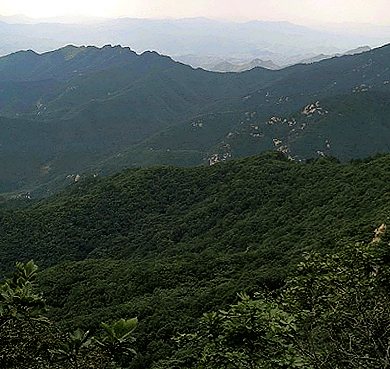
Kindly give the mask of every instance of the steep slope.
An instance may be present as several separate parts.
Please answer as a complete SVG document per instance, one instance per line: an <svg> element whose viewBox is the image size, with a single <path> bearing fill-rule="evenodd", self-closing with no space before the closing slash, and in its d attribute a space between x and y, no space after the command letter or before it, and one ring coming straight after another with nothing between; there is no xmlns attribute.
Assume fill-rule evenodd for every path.
<svg viewBox="0 0 390 369"><path fill-rule="evenodd" d="M239 96L250 87L274 78L265 70L259 71L257 81L238 75L222 75L194 69L149 51L139 56L127 48L106 46L102 48L69 46L49 53L37 54L31 51L15 53L0 59L0 86L3 98L0 104L0 112L5 120L0 129L2 143L1 150L4 157L15 155L14 159L4 162L5 169L0 179L1 186L0 191L30 190L37 185L54 180L59 176L63 179L67 176L84 170L103 157L143 140L173 123L186 119L223 98ZM13 148L6 144L10 139L9 133L10 127L14 127L11 139ZM21 119L29 123L20 126L16 123ZM39 158L35 163L32 158ZM27 145L30 151L24 150Z"/></svg>
<svg viewBox="0 0 390 369"><path fill-rule="evenodd" d="M0 84L4 97L0 112L16 128L15 120L22 119L29 122L29 136L24 136L22 125L15 137L27 137L22 140L12 139L15 143L13 150L20 158L17 167L11 162L1 179L3 192L12 188L21 192L52 183L47 187L41 187L40 193L57 188L68 176L83 172L111 172L123 167L158 163L192 165L213 163L220 160L256 154L269 149L279 149L298 159L304 159L329 152L343 160L388 150L386 120L386 94L390 89L390 45L359 54L337 57L308 65L298 65L275 71L257 68L241 73L214 73L192 68L152 52L137 55L128 48L106 46L102 48L70 46L53 52L40 55L32 52L21 52L0 59ZM328 114L313 125L302 112L313 104L319 104ZM47 151L27 142L37 142L40 136L44 147L52 147ZM34 173L23 167L24 159L35 169ZM5 156L10 155L9 146L4 145L1 153ZM334 143L331 151L323 150L329 140ZM7 127L4 132L0 137L8 141ZM331 122L341 129L331 131ZM357 123L356 117L364 117L364 122ZM34 150L27 152L23 149L26 145ZM29 158L41 158L33 164ZM349 148L342 148L345 142L349 143ZM379 118L378 109L384 111ZM303 128L297 131L295 125Z"/></svg>
<svg viewBox="0 0 390 369"><path fill-rule="evenodd" d="M244 156L270 149L276 150L284 153L295 160L301 160L329 155L336 157L343 161L365 157L381 152L389 152L390 148L389 133L390 93L382 91L370 91L364 86L351 93L321 100L314 100L310 103L303 106L296 112L287 114L274 114L265 119L258 119L258 115L254 112L243 113L238 119L239 123L232 127L220 143L209 150L206 157L210 160ZM204 125L209 125L208 120L204 120Z"/></svg>
<svg viewBox="0 0 390 369"><path fill-rule="evenodd" d="M265 150L275 149L286 153L295 159L305 159L330 154L345 160L374 154L378 152L388 152L389 144L387 132L389 107L390 70L388 66L390 62L389 45L363 54L336 58L309 65L296 65L274 73L276 81L263 86L237 99L226 99L206 109L210 113L200 115L195 118L170 127L134 147L122 151L116 156L102 162L100 168L111 168L154 163L165 164L185 162L186 158L198 159L198 163L210 163L242 156L257 154ZM255 78L257 69L240 74Z"/></svg>
<svg viewBox="0 0 390 369"><path fill-rule="evenodd" d="M153 361L160 360L175 349L171 337L194 328L196 320L206 311L217 310L236 300L238 291L254 292L265 286L271 290L280 287L287 270L294 267L305 251L316 249L324 252L343 247L345 243L372 240L375 229L388 219L390 184L390 155L342 164L328 158L323 158L307 163L291 162L279 153L269 153L209 167L189 168L160 168L128 170L108 178L92 178L79 181L66 192L33 204L28 209L0 211L1 274L13 268L15 261L33 259L43 268L48 267L41 275L40 284L54 317L70 328L79 327L97 329L100 321L109 321L118 316L138 316L140 323L137 332L137 351L140 357L133 368L150 368Z"/></svg>
<svg viewBox="0 0 390 369"><path fill-rule="evenodd" d="M364 193L362 185L351 192L350 183L365 181L364 187L373 185L366 178L378 178L378 192L384 196L388 187L387 156L378 159L375 165L362 163L356 166L352 164L338 164L326 159L312 165L289 162L281 153L271 153L210 167L188 168L159 168L130 170L106 179L95 177L76 183L70 189L71 193L59 195L32 207L28 210L2 212L2 227L0 231L1 257L5 265L12 264L15 251L22 259L33 257L46 265L52 265L60 261L107 257L131 258L149 255L173 255L188 251L202 250L212 246L216 250L245 251L249 244L262 248L273 243L277 233L295 234L298 220L302 222L298 229L306 234L301 241L308 247L308 242L321 243L320 238L314 242L313 235L324 232L329 237L341 236L340 232L349 232L347 224L354 219L349 216L333 213L335 222L343 222L341 228L321 229L325 224L316 224L321 230L315 230L309 223L318 221L318 212L314 210L317 206L341 207L340 212L362 212L368 209L359 194L353 201L354 205L344 209L344 201L350 202L357 193ZM255 233L243 231L253 219ZM287 207L279 221L280 206ZM292 238L297 241L298 234Z"/></svg>

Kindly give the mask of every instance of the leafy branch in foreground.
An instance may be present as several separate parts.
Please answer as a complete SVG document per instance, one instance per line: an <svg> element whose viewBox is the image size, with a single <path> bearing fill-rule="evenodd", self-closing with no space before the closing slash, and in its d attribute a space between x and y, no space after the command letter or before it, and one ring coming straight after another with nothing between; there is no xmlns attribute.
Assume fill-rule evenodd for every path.
<svg viewBox="0 0 390 369"><path fill-rule="evenodd" d="M219 368L234 369L247 368L251 369L260 368L298 368L303 366L304 360L293 346L293 339L296 329L295 318L281 309L276 302L264 295L254 299L245 294L239 294L241 301L224 311L205 313L201 320L199 333L190 335L182 335L179 340L185 340L191 343L196 342L201 348L200 358L196 368L201 369L215 369Z"/></svg>
<svg viewBox="0 0 390 369"><path fill-rule="evenodd" d="M121 319L109 325L105 323L101 323L105 334L102 338L95 338L96 343L104 350L108 352L111 358L116 362L122 365L126 365L136 355L136 351L132 348L136 338L133 336L133 332L138 323L137 317L127 320Z"/></svg>
<svg viewBox="0 0 390 369"><path fill-rule="evenodd" d="M11 278L4 281L0 288L0 367L5 368L31 369L32 368L49 368L48 364L50 357L49 349L58 338L56 332L53 328L53 324L41 314L45 311L45 302L40 294L34 293L34 282L38 268L31 260L27 264L19 263L16 264L16 269Z"/></svg>
<svg viewBox="0 0 390 369"><path fill-rule="evenodd" d="M16 272L14 272L11 278L6 280L0 287L0 316L4 319L13 317L14 318L39 319L41 320L45 318L41 315L44 311L45 307L45 303L41 294L34 293L34 281L36 278L38 268L33 261L30 261L25 264L18 262L16 265Z"/></svg>
<svg viewBox="0 0 390 369"><path fill-rule="evenodd" d="M184 347L197 347L198 354L194 364L180 367L203 369L264 369L268 368L343 369L385 369L390 367L390 245L378 236L369 244L359 243L348 245L333 254L321 254L314 252L307 254L291 276L287 278L285 286L278 296L270 297L263 293L258 295L253 299L241 293L239 303L230 306L228 310L204 314L196 333L180 335L176 340ZM185 355L166 362L170 368L179 368L175 363L185 362ZM155 368L159 368L165 363L161 361ZM182 350L189 358L188 351Z"/></svg>
<svg viewBox="0 0 390 369"><path fill-rule="evenodd" d="M132 334L138 322L136 318L127 320L121 319L110 325L102 323L105 334L102 338L90 339L89 331L85 332L78 329L72 334L65 334L59 330L57 326L43 315L46 310L42 295L34 292L34 282L38 269L32 260L25 264L18 262L11 278L7 279L0 286L0 367L10 369L51 369L72 368L79 369L112 368L127 367L131 360L132 356L136 354L132 346L135 340Z"/></svg>
<svg viewBox="0 0 390 369"><path fill-rule="evenodd" d="M52 352L57 361L62 362L66 362L70 366L75 368L79 368L83 359L83 355L87 350L87 346L90 341L88 337L90 331L84 332L78 329L72 334L68 334L67 339L59 343L59 347L53 350Z"/></svg>
<svg viewBox="0 0 390 369"><path fill-rule="evenodd" d="M389 262L389 246L385 241L367 244L359 243L349 246L334 254L322 255L312 252L298 267L295 275L288 279L286 288L280 300L282 305L296 316L298 329L296 339L297 347L309 360L315 368L390 368L390 309L389 284L390 273Z"/></svg>

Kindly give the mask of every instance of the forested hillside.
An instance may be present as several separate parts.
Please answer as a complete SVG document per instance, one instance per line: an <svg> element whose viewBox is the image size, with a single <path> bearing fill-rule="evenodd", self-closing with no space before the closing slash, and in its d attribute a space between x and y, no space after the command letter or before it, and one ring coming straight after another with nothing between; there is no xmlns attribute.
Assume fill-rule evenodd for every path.
<svg viewBox="0 0 390 369"><path fill-rule="evenodd" d="M386 46L356 55L348 55L310 64L301 64L275 71L257 68L241 73L215 73L197 69L175 62L168 57L150 51L139 55L127 48L107 46L102 48L69 46L48 53L38 54L30 50L16 53L0 58L0 154L3 159L1 163L0 190L7 198L21 196L37 198L47 195L72 182L77 175L116 173L120 169L158 164L191 166L206 165L272 150L284 152L297 161L327 155L337 156L342 161L388 151L388 95L390 87L389 53L390 47Z"/></svg>
<svg viewBox="0 0 390 369"><path fill-rule="evenodd" d="M91 165L108 156L145 139L172 124L190 118L222 98L237 97L256 86L273 78L264 70L257 72L257 79L236 74L226 75L196 70L153 52L148 52L138 55L128 48L106 46L102 48L69 46L42 55L31 51L23 51L0 58L0 89L2 93L2 100L0 104L1 126L0 153L6 159L1 162L4 167L0 179L0 192L10 192L24 188L31 189L57 179L60 185L66 184L67 175L88 171ZM48 189L57 188L55 184Z"/></svg>
<svg viewBox="0 0 390 369"><path fill-rule="evenodd" d="M152 367L179 368L192 367L204 348L205 368L221 368L209 356L211 347L222 342L199 341L199 351L181 346L179 350L172 339L182 333L196 332L202 313L227 309L229 304L237 304L237 293L276 292L284 286L287 276L297 273L296 264L304 259L304 253L317 250L321 254L342 253L357 242L368 244L374 237L374 230L389 220L390 183L389 154L342 164L330 157L300 163L288 160L282 153L269 152L261 155L205 167L190 168L162 167L131 169L107 178L90 177L75 183L65 191L38 202L33 201L24 209L3 209L0 213L1 270L5 275L12 271L15 262L33 259L43 270L38 277L38 284L46 299L51 320L71 331L78 327L98 334L101 321L112 322L120 318L138 318L134 347L137 354L127 365L132 368L148 368ZM300 309L288 311L280 304L281 309L294 316ZM352 275L346 260L344 276ZM385 254L380 261L387 266ZM244 354L239 347L234 354ZM362 266L363 273L372 270ZM220 360L230 360L228 355Z"/></svg>

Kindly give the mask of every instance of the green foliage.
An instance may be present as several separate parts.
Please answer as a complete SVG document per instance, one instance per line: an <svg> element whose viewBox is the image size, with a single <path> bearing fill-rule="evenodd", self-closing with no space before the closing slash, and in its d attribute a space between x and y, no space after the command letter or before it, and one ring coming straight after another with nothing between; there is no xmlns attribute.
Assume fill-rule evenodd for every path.
<svg viewBox="0 0 390 369"><path fill-rule="evenodd" d="M2 272L7 273L14 260L29 260L32 256L46 269L36 278L50 308L47 317L72 333L77 328L99 334L99 322L138 316L140 323L130 337L138 338L129 347L138 353L119 365L133 369L150 368L190 368L206 346L206 341L199 341L199 351L191 350L190 346L176 347L172 339L181 332L197 332L197 320L208 311L230 310L225 307L236 303L237 291L251 295L265 287L272 291L279 289L306 252L315 250L340 256L346 245L371 241L373 229L388 219L390 183L389 156L385 155L351 163L340 163L330 158L295 164L279 153L271 153L205 168L160 168L128 170L109 178L93 178L77 183L67 191L20 210L4 210L0 212L1 224L0 232ZM337 324L327 324L335 307L353 306L353 297L341 299L342 293L329 289L327 296L340 296L325 305L319 292L327 290L321 283L313 299L329 313L320 316L322 323L299 314L305 309L279 303L278 309L291 317L298 330L292 335L299 338L299 345L293 340L293 350L308 360L311 356L324 354L333 363L345 360L328 342L326 329ZM5 297L14 304L21 302L13 294L41 297L34 288L34 268L20 269L4 289ZM78 352L78 364L93 366L93 355L101 367L112 365L109 352L96 344ZM354 263L341 262L339 274L348 284L352 274L354 264L361 275L364 270L352 253L348 258ZM248 360L247 351L237 345L228 348ZM21 311L20 319L25 316L19 305L16 309L2 305L8 317L14 311ZM369 302L363 321L377 307ZM383 310L382 321L387 320L384 301L376 306ZM43 309L38 306L29 311L42 315ZM374 287L375 296L385 296L378 287ZM315 337L316 347L310 347L310 334ZM328 273L337 270L335 262L328 267ZM345 338L333 347L345 347ZM353 322L347 317L359 315L354 312L341 320ZM21 283L32 288L19 291ZM377 258L386 257L382 247L377 248L383 252ZM68 342L69 336L62 334L63 342ZM312 330L306 327L310 323L316 324ZM318 256L318 263L323 263L323 256ZM316 274L320 275L320 269L313 267ZM69 360L55 365L68 365ZM331 282L337 287L335 275ZM356 342L365 342L361 336ZM53 349L61 349L57 343Z"/></svg>
<svg viewBox="0 0 390 369"><path fill-rule="evenodd" d="M165 366L170 368L183 367L204 369L225 368L291 368L295 367L325 369L376 369L389 367L390 337L390 297L389 293L390 265L389 243L380 238L378 234L370 244L357 243L330 254L309 253L297 267L294 273L288 277L285 286L276 297L267 296L263 293L253 300L246 295L240 295L241 301L227 310L204 314L196 333L178 335L177 341L185 347L193 347L199 355L192 360L197 364L175 366L174 363L184 362L185 351L176 353L176 360L163 360L156 368Z"/></svg>
<svg viewBox="0 0 390 369"><path fill-rule="evenodd" d="M55 365L56 369L68 368L83 369L93 369L97 368L106 369L112 369L117 368L116 364L110 358L104 350L102 350L95 344L94 339L89 333L89 331L85 332L78 328L74 333L70 333L63 337L51 351L51 365Z"/></svg>
<svg viewBox="0 0 390 369"><path fill-rule="evenodd" d="M151 256L172 256L207 249L222 252L245 252L248 247L262 260L283 266L304 250L335 244L345 238L353 237L357 240L365 241L373 228L387 217L388 192L390 176L386 169L390 157L377 158L373 163L343 164L321 161L305 164L289 162L274 156L263 155L207 168L159 168L130 170L106 179L97 179L74 185L69 192L35 204L24 210L0 212L3 226L0 231L2 274L17 260L33 257L45 267L64 261L80 261L86 258L129 258Z"/></svg>
<svg viewBox="0 0 390 369"><path fill-rule="evenodd" d="M67 341L59 343L59 348L52 351L58 361L66 361L72 366L78 369L81 354L88 349L86 348L90 342L88 338L89 332L90 331L84 332L80 329L78 329L73 333L68 334Z"/></svg>
<svg viewBox="0 0 390 369"><path fill-rule="evenodd" d="M276 303L264 296L254 300L247 295L240 295L241 300L238 304L230 306L229 310L216 313L206 313L201 320L202 337L205 341L198 367L206 369L229 368L297 368L303 365L302 359L292 345L292 338L296 329L294 317L281 310Z"/></svg>
<svg viewBox="0 0 390 369"><path fill-rule="evenodd" d="M136 340L131 334L137 323L137 319L126 320L121 319L110 326L103 324L106 334L102 339L90 340L89 333L78 329L73 333L67 335L60 331L54 323L41 314L45 305L41 294L34 294L32 283L36 277L38 268L32 260L25 264L18 262L12 278L6 280L0 287L1 294L0 307L0 367L10 369L61 369L65 368L88 369L100 368L101 369L118 368L117 363L130 362L129 357L136 352L128 346ZM102 351L95 343L96 341L103 349Z"/></svg>
<svg viewBox="0 0 390 369"><path fill-rule="evenodd" d="M44 319L41 314L46 306L41 294L36 294L34 291L34 287L33 283L35 279L38 268L32 260L25 264L20 262L16 263L16 267L17 271L13 273L12 278L6 280L0 287L0 316L4 318L10 317L15 318L23 318L39 320Z"/></svg>
<svg viewBox="0 0 390 369"><path fill-rule="evenodd" d="M240 301L227 309L204 314L195 333L180 334L176 340L180 348L167 357L160 358L152 365L153 369L167 368L228 369L268 369L278 368L331 369L380 369L388 367L390 347L390 262L390 253L385 224L376 229L372 243L358 243L346 246L332 253L310 252L286 280L286 284L278 294L258 293L254 299L245 294L239 294ZM95 368L133 368L147 366L135 350L137 318L116 320L111 324L102 323L103 333L90 340L89 333L78 329L64 338L62 333L47 319L40 315L41 304L33 303L31 299L15 298L22 295L23 286L32 284L37 274L38 267L31 261L25 264L18 263L12 278L6 280L1 287L3 292L14 289L14 299L7 293L2 293L0 325L0 365L9 368L57 369L68 368L90 369ZM24 313L13 313L14 309Z"/></svg>
<svg viewBox="0 0 390 369"><path fill-rule="evenodd" d="M31 260L25 264L18 262L16 265L16 272L14 272L12 278L5 280L0 287L0 366L4 368L14 369L34 368L48 368L47 364L50 356L49 350L56 338L56 334L52 330L52 325L42 314L45 306L45 302L40 294L35 293L33 284L38 268Z"/></svg>
<svg viewBox="0 0 390 369"><path fill-rule="evenodd" d="M133 332L138 323L137 317L127 320L121 319L110 324L102 323L102 328L104 329L105 335L100 338L95 338L95 340L100 347L105 350L108 351L111 357L114 361L123 365L128 365L132 357L137 354L133 348L135 340Z"/></svg>
<svg viewBox="0 0 390 369"><path fill-rule="evenodd" d="M131 364L132 368L145 368L162 358L171 357L176 349L171 339L181 331L190 332L196 329L197 319L208 311L216 311L234 303L238 292L252 294L265 286L273 290L281 287L286 276L309 250L335 251L352 242L367 242L372 239L372 230L388 218L390 185L389 156L385 155L354 163L338 163L328 159L304 163L293 163L280 153L271 152L262 155L204 168L172 168L162 167L128 170L108 178L89 178L74 185L67 191L34 204L25 209L0 211L1 273L7 273L16 260L29 260L32 256L44 269L37 280L50 308L48 316L71 332L78 328L93 332L99 329L99 322L137 316L141 321L133 336L138 337L133 347L138 354Z"/></svg>
<svg viewBox="0 0 390 369"><path fill-rule="evenodd" d="M358 244L348 247L336 253L322 256L316 253L310 254L298 267L295 275L287 280L286 289L281 298L283 305L297 317L297 324L299 328L299 348L310 360L315 368L384 368L389 365L390 335L390 301L388 285L390 274L388 243L384 243Z"/></svg>

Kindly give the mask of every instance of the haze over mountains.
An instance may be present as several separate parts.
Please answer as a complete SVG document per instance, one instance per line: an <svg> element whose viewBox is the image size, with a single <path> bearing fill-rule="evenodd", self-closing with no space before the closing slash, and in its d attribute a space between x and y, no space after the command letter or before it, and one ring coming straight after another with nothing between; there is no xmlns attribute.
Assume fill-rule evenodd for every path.
<svg viewBox="0 0 390 369"><path fill-rule="evenodd" d="M347 29L336 32L316 30L286 22L254 21L243 23L197 18L170 20L160 20L125 18L111 19L56 18L38 21L22 16L0 17L0 35L3 41L0 47L0 56L24 49L32 49L38 52L50 51L64 46L68 44L104 46L106 44L119 44L130 47L137 52L151 50L168 55L179 61L198 67L215 70L217 65L224 62L236 64L247 64L257 59L263 60L264 66L270 65L285 66L322 54L332 55L365 45L373 47L382 45L388 41L388 29L371 27L377 30L360 34L351 32Z"/></svg>

